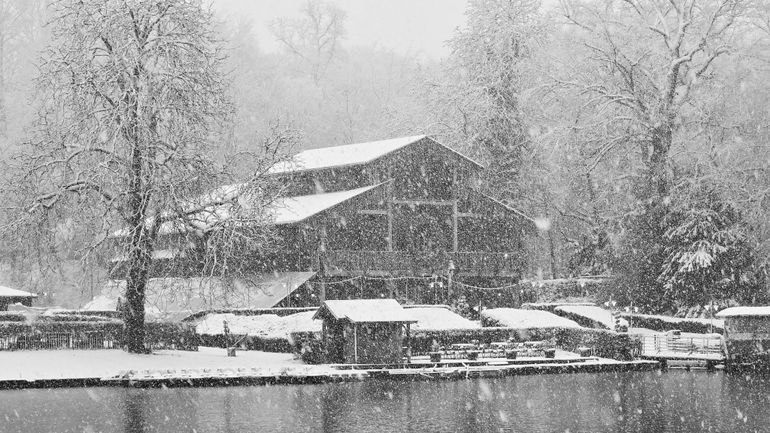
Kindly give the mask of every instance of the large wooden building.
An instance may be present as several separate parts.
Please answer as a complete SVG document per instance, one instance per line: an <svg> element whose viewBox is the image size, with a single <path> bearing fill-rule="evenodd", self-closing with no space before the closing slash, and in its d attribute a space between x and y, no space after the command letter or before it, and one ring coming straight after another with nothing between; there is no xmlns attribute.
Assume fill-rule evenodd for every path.
<svg viewBox="0 0 770 433"><path fill-rule="evenodd" d="M462 286L500 286L517 282L526 268L524 235L535 230L532 221L516 210L482 193L480 186L480 164L426 136L402 138L308 150L272 167L269 172L285 187L282 196L271 206L272 222L282 243L274 253L252 259L253 274L280 278L285 273L301 273L308 279L280 289L271 302L265 302L257 307L320 304L323 300L386 297L414 303L450 302ZM156 251L160 258L173 258L173 254Z"/></svg>

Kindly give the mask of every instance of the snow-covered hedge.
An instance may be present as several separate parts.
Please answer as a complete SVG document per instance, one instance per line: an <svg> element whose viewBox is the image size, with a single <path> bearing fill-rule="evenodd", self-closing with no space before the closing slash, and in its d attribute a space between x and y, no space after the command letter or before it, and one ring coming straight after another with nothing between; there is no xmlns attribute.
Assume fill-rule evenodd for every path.
<svg viewBox="0 0 770 433"><path fill-rule="evenodd" d="M499 326L517 329L567 328L580 328L579 324L571 320L556 315L546 311L508 308L497 308L491 309L483 310L481 316L483 327L494 326Z"/></svg>
<svg viewBox="0 0 770 433"><path fill-rule="evenodd" d="M712 332L724 334L724 321L720 319L677 318L668 316L625 313L621 313L621 316L628 321L631 327L640 328L645 328L657 331L663 332L671 330L680 330L684 332L693 333L704 334Z"/></svg>
<svg viewBox="0 0 770 433"><path fill-rule="evenodd" d="M633 360L640 350L639 343L627 334L623 333L617 333L608 330L592 329L583 328L579 329L570 328L559 330L556 335L557 346L569 351L576 351L578 347L592 347L596 356L621 360Z"/></svg>
<svg viewBox="0 0 770 433"><path fill-rule="evenodd" d="M613 317L611 312L598 306L578 305L565 305L554 308L554 313L574 321L584 327L600 329L614 330L615 326Z"/></svg>

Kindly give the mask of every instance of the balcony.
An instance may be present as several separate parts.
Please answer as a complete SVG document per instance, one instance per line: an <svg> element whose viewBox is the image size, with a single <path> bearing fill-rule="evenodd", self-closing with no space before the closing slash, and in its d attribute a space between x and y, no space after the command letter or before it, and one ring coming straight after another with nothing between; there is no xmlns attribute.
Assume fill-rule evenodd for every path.
<svg viewBox="0 0 770 433"><path fill-rule="evenodd" d="M495 276L516 277L520 276L524 267L524 262L520 253L488 252L456 252L356 251L327 251L324 260L326 272L331 275L369 274L374 275L445 275L448 271L450 259L453 263L455 268L455 275L462 276L479 276L490 277Z"/></svg>

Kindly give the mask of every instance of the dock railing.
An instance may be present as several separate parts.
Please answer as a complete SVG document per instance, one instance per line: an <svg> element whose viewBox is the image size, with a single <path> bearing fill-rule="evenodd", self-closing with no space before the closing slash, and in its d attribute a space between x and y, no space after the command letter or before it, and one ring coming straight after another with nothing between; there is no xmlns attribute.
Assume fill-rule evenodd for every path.
<svg viewBox="0 0 770 433"><path fill-rule="evenodd" d="M723 356L723 350L722 338L709 336L699 337L679 337L667 335L645 335L636 337L641 343L641 356L655 356L668 355L684 357L689 356L695 357L702 356Z"/></svg>
<svg viewBox="0 0 770 433"><path fill-rule="evenodd" d="M113 336L103 332L82 332L78 333L66 332L52 332L48 333L31 333L0 337L0 350L43 350L66 349L108 349L117 348L120 346Z"/></svg>

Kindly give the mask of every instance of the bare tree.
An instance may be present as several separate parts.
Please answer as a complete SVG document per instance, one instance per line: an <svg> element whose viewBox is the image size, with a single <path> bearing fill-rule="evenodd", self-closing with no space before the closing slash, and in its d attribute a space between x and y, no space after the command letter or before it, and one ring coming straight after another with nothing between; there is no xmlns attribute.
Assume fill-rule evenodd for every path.
<svg viewBox="0 0 770 433"><path fill-rule="evenodd" d="M648 197L665 197L670 189L669 153L688 114L689 104L698 90L706 86L716 60L730 52L737 32L750 2L738 0L691 0L675 1L653 0L627 0L609 3L598 1L581 2L562 0L563 15L573 30L570 37L579 42L576 53L588 59L585 68L574 68L557 80L560 84L575 88L585 97L585 103L606 119L602 129L613 134L604 141L597 155L605 155L612 149L628 143L635 144L644 167L647 187L641 193Z"/></svg>
<svg viewBox="0 0 770 433"><path fill-rule="evenodd" d="M279 19L271 23L271 29L275 37L289 52L303 61L310 69L310 74L315 83L318 84L332 61L339 47L339 40L343 38L345 34L344 24L345 12L333 4L318 0L307 0L301 10L302 17L295 19Z"/></svg>
<svg viewBox="0 0 770 433"><path fill-rule="evenodd" d="M36 235L56 236L65 222L76 226L85 256L102 250L112 238L123 252L127 306L124 313L128 351L144 352L145 291L156 242L169 225L202 236L213 231L223 232L228 225L246 239L260 239L262 224L244 224L263 220L260 195L274 193L256 181L243 183L222 193L205 193L213 186L226 181L228 164L219 164L208 155L232 111L220 67L224 56L212 32L211 13L202 7L202 1L170 0L64 0L54 4L53 31L54 43L49 47L37 85L41 98L39 119L16 180L21 186L16 198L19 210L4 227L6 236L36 226ZM247 193L257 206L241 206L237 198ZM258 165L255 180L263 171L264 164Z"/></svg>

